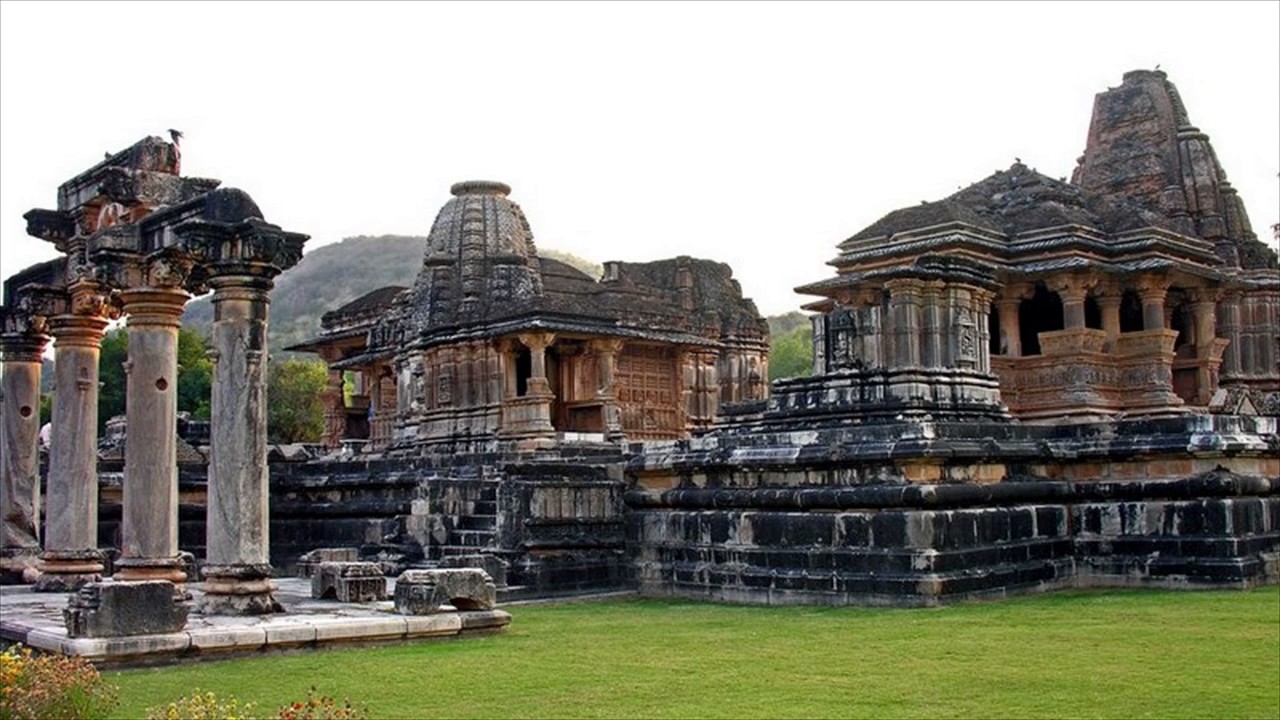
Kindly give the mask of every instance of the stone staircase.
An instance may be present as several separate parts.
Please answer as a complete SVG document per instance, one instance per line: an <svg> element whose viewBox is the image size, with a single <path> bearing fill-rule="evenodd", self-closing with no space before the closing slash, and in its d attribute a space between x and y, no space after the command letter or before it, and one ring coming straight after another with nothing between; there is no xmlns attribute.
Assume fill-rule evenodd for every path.
<svg viewBox="0 0 1280 720"><path fill-rule="evenodd" d="M445 523L447 530L447 538L443 543L431 545L429 559L438 560L451 556L472 555L497 548L498 514L498 493L500 482L496 480L470 480L466 485L458 487L467 497L459 501L457 507L448 513Z"/></svg>

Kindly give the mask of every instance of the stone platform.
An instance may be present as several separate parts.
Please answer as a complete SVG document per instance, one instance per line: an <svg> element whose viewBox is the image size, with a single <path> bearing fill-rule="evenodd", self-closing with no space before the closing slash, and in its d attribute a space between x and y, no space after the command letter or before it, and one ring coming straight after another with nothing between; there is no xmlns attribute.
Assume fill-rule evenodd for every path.
<svg viewBox="0 0 1280 720"><path fill-rule="evenodd" d="M499 632L509 624L512 616L501 610L446 612L421 616L396 615L392 601L349 603L311 599L309 580L281 577L275 596L285 609L285 613L251 617L206 616L193 611L184 630L174 633L115 638L68 638L62 615L70 593L33 593L30 586L0 586L0 644L19 642L40 651L82 656L101 666L143 665L254 654L277 650L313 649L345 644L385 643L455 637ZM200 585L189 586L198 607ZM394 591L394 578L387 579L389 590Z"/></svg>

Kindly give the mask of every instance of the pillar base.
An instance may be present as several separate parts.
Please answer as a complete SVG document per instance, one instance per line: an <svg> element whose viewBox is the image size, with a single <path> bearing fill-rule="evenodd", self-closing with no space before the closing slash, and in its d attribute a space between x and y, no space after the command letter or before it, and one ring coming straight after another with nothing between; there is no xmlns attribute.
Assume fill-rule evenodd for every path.
<svg viewBox="0 0 1280 720"><path fill-rule="evenodd" d="M197 610L205 615L229 615L236 616L269 614L283 611L282 607L274 597L275 583L270 579L273 573L270 565L206 565L202 570L205 580L202 587L204 594L197 604Z"/></svg>
<svg viewBox="0 0 1280 720"><path fill-rule="evenodd" d="M45 551L40 558L39 569L41 573L33 588L34 592L74 592L87 583L101 581L104 568L101 551L94 549L86 550L56 551Z"/></svg>
<svg viewBox="0 0 1280 720"><path fill-rule="evenodd" d="M183 568L185 564L182 558L180 556L171 558L131 558L123 557L116 561L113 579L120 581L134 581L165 580L173 583L181 589L188 578Z"/></svg>
<svg viewBox="0 0 1280 720"><path fill-rule="evenodd" d="M35 582L40 574L38 562L42 550L38 545L29 547L9 547L0 549L0 585L30 584Z"/></svg>

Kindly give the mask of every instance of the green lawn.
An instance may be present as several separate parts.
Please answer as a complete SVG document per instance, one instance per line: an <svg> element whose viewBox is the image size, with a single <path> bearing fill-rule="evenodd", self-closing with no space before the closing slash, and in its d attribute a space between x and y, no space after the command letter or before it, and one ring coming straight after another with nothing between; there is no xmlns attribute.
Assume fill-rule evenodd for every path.
<svg viewBox="0 0 1280 720"><path fill-rule="evenodd" d="M1147 591L1072 592L924 610L741 607L698 603L632 600L510 608L514 624L502 635L443 642L326 651L112 673L107 678L121 687L120 717L140 717L146 707L167 702L195 688L224 692L269 708L304 695L308 687L367 706L372 718L461 717L1092 717L1280 718L1280 587L1245 592L1181 592Z"/></svg>

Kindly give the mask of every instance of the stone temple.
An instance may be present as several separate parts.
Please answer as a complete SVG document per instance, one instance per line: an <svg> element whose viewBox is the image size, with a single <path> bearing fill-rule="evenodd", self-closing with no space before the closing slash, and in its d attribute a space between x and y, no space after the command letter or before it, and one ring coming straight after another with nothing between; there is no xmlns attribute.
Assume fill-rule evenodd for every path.
<svg viewBox="0 0 1280 720"><path fill-rule="evenodd" d="M206 585L206 613L270 612L273 573L342 557L374 562L386 573L454 566L486 568L500 598L614 590L757 603L933 605L966 598L1089 586L1244 587L1280 581L1280 272L1275 254L1260 242L1210 143L1163 72L1135 71L1097 97L1083 156L1070 180L1050 178L1019 162L940 200L897 210L839 244L832 275L799 288L814 315L814 375L767 384L768 329L724 264L685 257L646 263L607 262L599 279L539 255L523 213L500 182L458 182L431 229L414 287L377 288L323 318L315 338L294 348L319 354L331 370L322 460L267 463L263 415L267 296L273 277L297 262L305 237L267 224L247 194L178 174L177 147L151 137L61 186L57 210L29 212L29 229L65 254L6 281L3 315L3 559L12 579L33 579L45 590L73 589L113 568L119 578L187 583L179 550L194 551ZM173 407L175 329L188 296L213 290L216 367L207 479L177 475ZM119 548L100 541L95 418L98 343L109 318L124 314L129 321L129 383ZM35 442L41 352L55 338L54 452L42 496ZM357 377L354 396L342 396L347 372Z"/></svg>
<svg viewBox="0 0 1280 720"><path fill-rule="evenodd" d="M680 438L712 424L721 402L760 400L767 396L768 327L723 264L684 257L649 263L606 262L604 278L593 278L562 262L538 256L529 224L505 184L491 182L458 182L432 225L421 270L413 288L380 288L324 316L321 336L291 349L315 352L329 362L332 384L326 446L337 447L344 439L367 440L367 450L398 452L426 449L459 452L551 448L566 442L636 441ZM358 391L350 408L342 404L342 371L358 371Z"/></svg>

